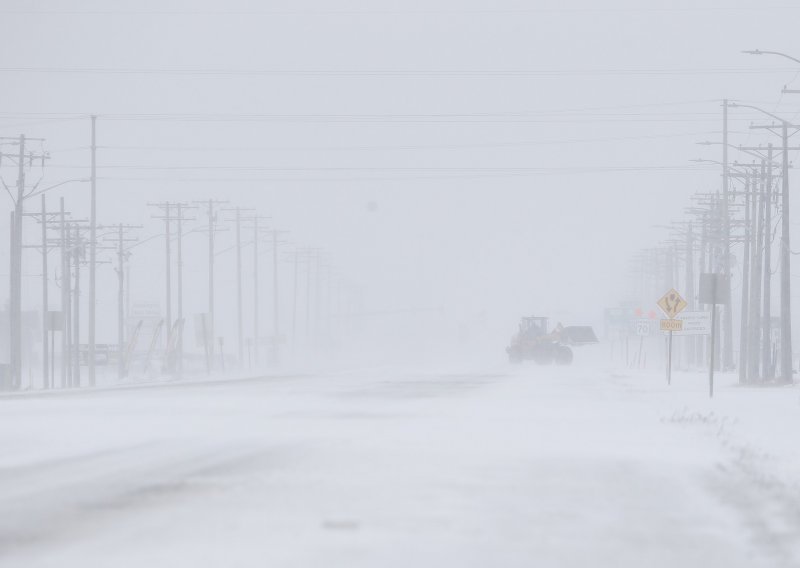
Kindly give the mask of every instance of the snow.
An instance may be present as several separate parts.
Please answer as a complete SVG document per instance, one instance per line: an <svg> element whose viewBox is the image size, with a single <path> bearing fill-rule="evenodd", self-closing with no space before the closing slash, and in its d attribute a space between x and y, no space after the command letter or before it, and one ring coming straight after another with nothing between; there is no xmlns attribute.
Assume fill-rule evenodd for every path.
<svg viewBox="0 0 800 568"><path fill-rule="evenodd" d="M800 462L792 440L800 424L795 388L742 388L731 375L720 375L715 399L709 401L704 373L675 373L671 386L656 372L499 365L482 368L375 368L266 376L250 380L208 381L0 398L0 428L6 433L0 446L0 566L108 566L390 566L651 566L799 566L800 496L797 485Z"/></svg>

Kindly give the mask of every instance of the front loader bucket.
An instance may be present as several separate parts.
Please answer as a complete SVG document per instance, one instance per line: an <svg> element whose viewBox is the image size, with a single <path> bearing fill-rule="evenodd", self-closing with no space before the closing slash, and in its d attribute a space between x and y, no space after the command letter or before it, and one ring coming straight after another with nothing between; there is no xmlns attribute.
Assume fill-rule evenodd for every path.
<svg viewBox="0 0 800 568"><path fill-rule="evenodd" d="M598 343L598 340L591 326L566 326L560 334L563 343L577 346Z"/></svg>

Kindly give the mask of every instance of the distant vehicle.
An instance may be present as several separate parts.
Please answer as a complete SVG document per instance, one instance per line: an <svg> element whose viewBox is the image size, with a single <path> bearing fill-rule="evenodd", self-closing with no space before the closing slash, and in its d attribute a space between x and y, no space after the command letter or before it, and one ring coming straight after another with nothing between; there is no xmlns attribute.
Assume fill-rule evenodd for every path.
<svg viewBox="0 0 800 568"><path fill-rule="evenodd" d="M598 340L591 326L569 326L565 327L559 322L552 331L548 332L548 318L532 316L522 318L519 325L519 331L512 338L511 343L506 349L511 363L520 363L526 360L532 360L538 364L542 365L555 363L561 365L568 365L572 363L573 357L572 347L577 346L597 343Z"/></svg>

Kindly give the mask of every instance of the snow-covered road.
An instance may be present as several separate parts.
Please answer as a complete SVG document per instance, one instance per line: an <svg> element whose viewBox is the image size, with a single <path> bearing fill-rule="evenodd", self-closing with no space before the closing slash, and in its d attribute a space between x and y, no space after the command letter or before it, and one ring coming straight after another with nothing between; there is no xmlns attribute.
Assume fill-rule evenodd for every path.
<svg viewBox="0 0 800 568"><path fill-rule="evenodd" d="M723 376L716 399L708 401L703 374L678 374L668 389L661 374L505 366L485 371L373 369L146 388L0 398L0 565L17 567L292 566L304 567L517 566L587 567L800 566L800 492L795 484L800 468L794 440L800 428L800 406L796 389L744 389Z"/></svg>

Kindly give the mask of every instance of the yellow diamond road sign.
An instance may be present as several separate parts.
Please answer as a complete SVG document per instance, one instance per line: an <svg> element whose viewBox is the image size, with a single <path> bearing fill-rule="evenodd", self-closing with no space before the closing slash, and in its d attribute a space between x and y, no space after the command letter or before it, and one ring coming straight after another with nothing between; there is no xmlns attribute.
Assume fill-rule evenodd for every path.
<svg viewBox="0 0 800 568"><path fill-rule="evenodd" d="M657 303L657 304L668 318L672 320L675 316L686 308L688 304L675 289L670 289Z"/></svg>

